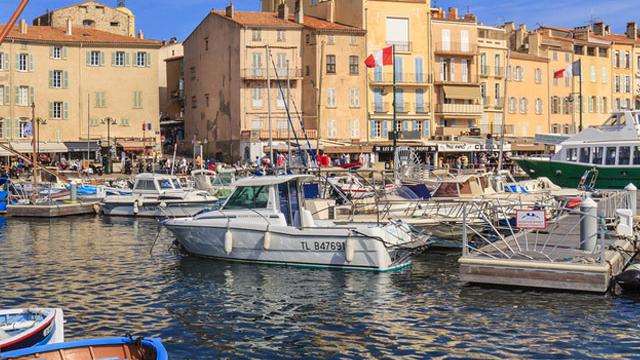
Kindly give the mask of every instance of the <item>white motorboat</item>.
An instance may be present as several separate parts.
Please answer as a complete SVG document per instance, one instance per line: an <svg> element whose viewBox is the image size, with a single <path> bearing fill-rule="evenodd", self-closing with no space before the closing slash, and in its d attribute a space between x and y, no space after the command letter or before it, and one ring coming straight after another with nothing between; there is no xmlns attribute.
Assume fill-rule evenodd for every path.
<svg viewBox="0 0 640 360"><path fill-rule="evenodd" d="M132 194L124 196L106 196L101 204L102 210L105 215L116 216L161 217L188 217L217 204L219 200L205 191L183 189L175 176L146 173L136 176Z"/></svg>
<svg viewBox="0 0 640 360"><path fill-rule="evenodd" d="M30 309L22 309L0 310L0 353L15 350L22 349L34 346L60 343L64 341L64 317L62 309L44 308L34 308Z"/></svg>
<svg viewBox="0 0 640 360"><path fill-rule="evenodd" d="M410 264L412 256L426 247L429 236L404 223L391 222L384 226L368 225L338 225L329 221L316 221L305 207L301 184L314 178L307 175L288 175L245 178L235 182L236 188L220 210L201 213L192 218L170 219L163 222L166 227L176 235L178 243L189 253L199 256L219 259L312 267L328 267L385 271L402 268Z"/></svg>

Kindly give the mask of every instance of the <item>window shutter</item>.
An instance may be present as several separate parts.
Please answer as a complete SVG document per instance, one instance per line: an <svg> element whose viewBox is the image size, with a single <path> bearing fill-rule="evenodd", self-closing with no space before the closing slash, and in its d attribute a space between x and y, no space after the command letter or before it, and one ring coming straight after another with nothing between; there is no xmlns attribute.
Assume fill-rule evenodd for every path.
<svg viewBox="0 0 640 360"><path fill-rule="evenodd" d="M33 71L34 67L34 62L33 55L29 54L28 57L28 71L31 72Z"/></svg>
<svg viewBox="0 0 640 360"><path fill-rule="evenodd" d="M146 54L146 67L151 67L151 54L152 53L148 52Z"/></svg>
<svg viewBox="0 0 640 360"><path fill-rule="evenodd" d="M104 66L105 64L105 53L106 52L102 51L100 53L100 66Z"/></svg>
<svg viewBox="0 0 640 360"><path fill-rule="evenodd" d="M88 51L86 53L86 63L88 66L91 65L91 53L92 52Z"/></svg>
<svg viewBox="0 0 640 360"><path fill-rule="evenodd" d="M9 105L11 100L10 94L11 94L10 88L5 86L4 89L4 103L5 105Z"/></svg>
<svg viewBox="0 0 640 360"><path fill-rule="evenodd" d="M50 49L49 54L50 58L53 58L54 54L54 46L50 46L49 51Z"/></svg>
<svg viewBox="0 0 640 360"><path fill-rule="evenodd" d="M48 106L49 115L49 119L53 119L54 118L53 107L53 102L49 101Z"/></svg>
<svg viewBox="0 0 640 360"><path fill-rule="evenodd" d="M111 66L115 66L116 64L116 54L115 52L111 52Z"/></svg>
<svg viewBox="0 0 640 360"><path fill-rule="evenodd" d="M131 65L130 58L130 54L131 53L127 52L125 54L125 64L126 66L130 66Z"/></svg>
<svg viewBox="0 0 640 360"><path fill-rule="evenodd" d="M136 108L137 106L137 93L135 90L133 93L133 108Z"/></svg>
<svg viewBox="0 0 640 360"><path fill-rule="evenodd" d="M131 54L132 60L132 66L138 66L137 61L136 52L132 52Z"/></svg>
<svg viewBox="0 0 640 360"><path fill-rule="evenodd" d="M64 71L63 74L63 84L62 84L64 89L67 89L68 87L68 71Z"/></svg>
<svg viewBox="0 0 640 360"><path fill-rule="evenodd" d="M20 128L20 120L18 119L14 119L13 123L14 125L14 138L16 138L16 139L21 137Z"/></svg>
<svg viewBox="0 0 640 360"><path fill-rule="evenodd" d="M20 90L19 86L16 86L15 89L15 104L18 105L23 105L19 103L19 94Z"/></svg>
<svg viewBox="0 0 640 360"><path fill-rule="evenodd" d="M5 53L4 58L4 65L3 70L4 68L7 72L9 69L9 58L8 54Z"/></svg>
<svg viewBox="0 0 640 360"><path fill-rule="evenodd" d="M375 121L369 121L370 125L370 138L375 138Z"/></svg>
<svg viewBox="0 0 640 360"><path fill-rule="evenodd" d="M20 69L20 55L18 54L16 54L15 59L15 68L18 72Z"/></svg>
<svg viewBox="0 0 640 360"><path fill-rule="evenodd" d="M384 120L382 120L383 129L382 130L382 137L384 138L388 138L388 121Z"/></svg>
<svg viewBox="0 0 640 360"><path fill-rule="evenodd" d="M35 89L34 87L30 87L29 89L30 97L30 104L35 104Z"/></svg>
<svg viewBox="0 0 640 360"><path fill-rule="evenodd" d="M68 102L64 102L63 105L63 119L68 119L69 115L69 106Z"/></svg>
<svg viewBox="0 0 640 360"><path fill-rule="evenodd" d="M53 88L53 77L54 71L50 70L49 73L49 88Z"/></svg>
<svg viewBox="0 0 640 360"><path fill-rule="evenodd" d="M67 59L67 47L62 47L62 59L65 60Z"/></svg>

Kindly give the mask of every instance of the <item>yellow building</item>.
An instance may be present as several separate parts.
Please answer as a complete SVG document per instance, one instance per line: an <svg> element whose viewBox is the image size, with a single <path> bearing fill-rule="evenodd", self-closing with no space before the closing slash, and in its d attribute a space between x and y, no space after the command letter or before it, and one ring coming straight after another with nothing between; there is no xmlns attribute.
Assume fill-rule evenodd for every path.
<svg viewBox="0 0 640 360"><path fill-rule="evenodd" d="M548 92L548 72L549 60L545 58L513 51L510 53L509 64L506 71L508 80L507 95L507 113L505 131L505 136L524 137L532 137L536 134L549 132L548 119L545 103Z"/></svg>
<svg viewBox="0 0 640 360"><path fill-rule="evenodd" d="M436 135L441 136L458 136L472 133L478 131L484 108L482 102L477 63L478 45L478 34L476 18L471 13L459 18L457 8L450 8L447 15L442 9L432 9L432 15L431 32L433 41L435 84L433 101L436 105L435 111Z"/></svg>
<svg viewBox="0 0 640 360"><path fill-rule="evenodd" d="M2 140L27 140L28 134L25 130L32 118L31 104L35 104L35 116L43 120L40 130L40 140L44 142L64 142L93 141L96 145L100 140L105 147L109 138L113 144L118 144L126 150L138 150L158 144L160 139L159 122L157 52L161 45L158 41L148 40L86 28L75 28L69 21L65 28L42 26L29 26L23 20L10 33L0 49L0 136ZM151 124L151 129L142 130L142 124ZM113 119L109 126L107 118Z"/></svg>
<svg viewBox="0 0 640 360"><path fill-rule="evenodd" d="M504 100L505 69L507 49L506 33L504 28L500 28L485 26L478 26L478 59L477 64L478 68L477 72L480 78L480 89L484 111L480 120L479 126L481 133L495 135L500 134L503 115Z"/></svg>

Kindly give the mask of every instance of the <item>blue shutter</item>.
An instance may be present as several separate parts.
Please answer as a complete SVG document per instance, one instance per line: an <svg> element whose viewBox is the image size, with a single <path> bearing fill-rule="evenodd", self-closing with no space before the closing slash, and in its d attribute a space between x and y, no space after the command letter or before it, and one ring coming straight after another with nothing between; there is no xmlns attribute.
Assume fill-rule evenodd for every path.
<svg viewBox="0 0 640 360"><path fill-rule="evenodd" d="M370 138L372 139L376 137L375 128L375 121L371 120L373 121L370 121Z"/></svg>
<svg viewBox="0 0 640 360"><path fill-rule="evenodd" d="M374 89L374 100L375 112L381 112L383 111L382 94L382 90L380 89Z"/></svg>
<svg viewBox="0 0 640 360"><path fill-rule="evenodd" d="M418 83L423 83L424 81L424 71L423 58L421 57L416 57L415 60L415 81Z"/></svg>
<svg viewBox="0 0 640 360"><path fill-rule="evenodd" d="M383 77L382 74L382 66L378 64L376 64L376 66L374 69L374 80L377 82L381 82Z"/></svg>
<svg viewBox="0 0 640 360"><path fill-rule="evenodd" d="M423 128L422 126L423 132L423 137L428 138L430 135L430 121L426 120L427 121L423 121Z"/></svg>
<svg viewBox="0 0 640 360"><path fill-rule="evenodd" d="M412 126L411 130L413 131L417 131L418 127L418 122L419 121L415 120L413 121L412 122Z"/></svg>
<svg viewBox="0 0 640 360"><path fill-rule="evenodd" d="M68 71L64 71L62 75L63 76L62 83L63 81L62 87L65 89L69 88L68 87Z"/></svg>
<svg viewBox="0 0 640 360"><path fill-rule="evenodd" d="M395 56L394 61L394 67L396 82L402 82L403 80L403 58L400 56Z"/></svg>
<svg viewBox="0 0 640 360"><path fill-rule="evenodd" d="M384 120L382 120L382 137L384 138L388 138L388 121Z"/></svg>
<svg viewBox="0 0 640 360"><path fill-rule="evenodd" d="M416 112L421 113L425 112L424 105L424 89L416 89Z"/></svg>
<svg viewBox="0 0 640 360"><path fill-rule="evenodd" d="M404 112L404 90L402 89L398 89L397 87L396 92L396 111L399 112Z"/></svg>
<svg viewBox="0 0 640 360"><path fill-rule="evenodd" d="M53 88L53 76L54 76L53 74L54 72L50 70L49 73L49 88Z"/></svg>

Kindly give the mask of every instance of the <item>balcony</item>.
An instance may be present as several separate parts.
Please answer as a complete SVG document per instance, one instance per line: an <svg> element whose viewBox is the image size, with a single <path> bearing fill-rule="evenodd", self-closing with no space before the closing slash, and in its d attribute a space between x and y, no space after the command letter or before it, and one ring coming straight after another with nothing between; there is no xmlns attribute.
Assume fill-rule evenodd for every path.
<svg viewBox="0 0 640 360"><path fill-rule="evenodd" d="M412 43L407 41L386 41L386 45L389 46L394 46L395 53L396 52L411 52L412 50Z"/></svg>
<svg viewBox="0 0 640 360"><path fill-rule="evenodd" d="M485 108L489 108L492 107L496 109L502 109L504 105L504 98L502 97L497 98L493 97L483 97L482 101Z"/></svg>
<svg viewBox="0 0 640 360"><path fill-rule="evenodd" d="M431 78L430 74L422 73L396 73L396 84L409 85L425 85L431 82ZM369 79L372 84L381 85L389 84L388 85L393 84L393 78L394 74L393 72L377 73L374 72L373 76Z"/></svg>
<svg viewBox="0 0 640 360"><path fill-rule="evenodd" d="M434 80L434 84L438 85L449 84L458 84L479 85L479 77L475 74L468 74L465 80L460 75L456 75L456 79L452 79L448 74L438 74L439 76Z"/></svg>
<svg viewBox="0 0 640 360"><path fill-rule="evenodd" d="M421 103L403 102L399 102L396 111L398 113L404 113L427 114L430 112L430 103ZM387 114L393 112L393 107L391 102L384 102L380 103L373 103L372 108L374 109L374 113L379 114Z"/></svg>
<svg viewBox="0 0 640 360"><path fill-rule="evenodd" d="M503 67L499 67L484 65L480 65L479 69L481 78L482 77L493 77L502 78L504 75L504 69Z"/></svg>
<svg viewBox="0 0 640 360"><path fill-rule="evenodd" d="M449 42L439 42L435 44L434 54L449 55L472 56L477 53L477 45L469 43Z"/></svg>
<svg viewBox="0 0 640 360"><path fill-rule="evenodd" d="M483 110L483 105L469 104L437 104L436 109L436 113L447 114L469 114L478 115L482 114Z"/></svg>
<svg viewBox="0 0 640 360"><path fill-rule="evenodd" d="M271 132L273 140L285 140L289 139L289 135L291 139L295 139L295 135L300 139L305 139L305 133L300 129L296 129L289 134L288 131L287 129L276 129ZM241 138L244 140L251 140L256 141L269 139L269 133L268 129L266 130L243 130L241 133ZM317 130L313 129L306 129L306 134L307 138L312 139L317 139Z"/></svg>
<svg viewBox="0 0 640 360"><path fill-rule="evenodd" d="M270 68L269 70L271 79L274 80L278 78L283 79L287 78L287 74L290 78L295 79L302 78L302 69L291 68L287 70L288 69L277 69ZM241 77L246 80L267 80L267 68L247 68L241 70Z"/></svg>

